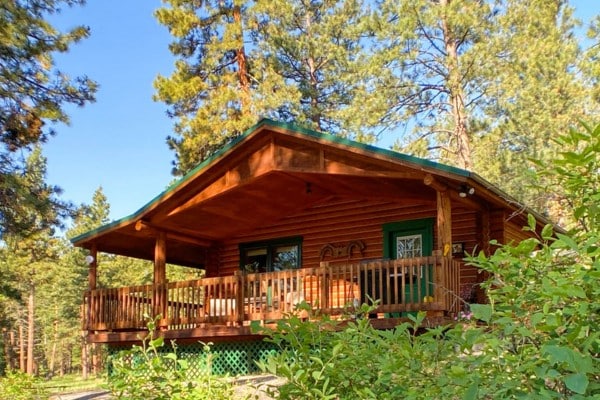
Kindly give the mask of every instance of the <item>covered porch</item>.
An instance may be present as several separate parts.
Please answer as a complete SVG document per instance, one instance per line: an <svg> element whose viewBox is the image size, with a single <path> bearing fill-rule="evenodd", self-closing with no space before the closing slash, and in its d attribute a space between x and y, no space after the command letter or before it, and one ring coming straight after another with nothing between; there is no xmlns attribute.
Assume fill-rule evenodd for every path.
<svg viewBox="0 0 600 400"><path fill-rule="evenodd" d="M524 238L522 207L479 177L467 171L284 124L264 120L131 215L73 238L73 244L89 250L89 289L85 292L84 325L89 341L113 344L135 341L146 326L145 316L161 316L158 324L165 338L187 340L252 340L252 325L272 323L297 310L297 305L306 301L308 308L343 320L356 317L358 305L375 301L378 308L369 316L377 327L392 328L410 312L425 311L435 325L455 316L469 298L461 295L460 286L478 283L478 270L460 261L467 252L490 252L490 240L503 243ZM115 288L97 287L97 256L100 252L153 261L153 284ZM170 283L166 278L167 263L205 271L206 278ZM277 255L288 254L293 262L285 266L277 261ZM250 271L245 267L258 260L257 268Z"/></svg>
<svg viewBox="0 0 600 400"><path fill-rule="evenodd" d="M302 313L305 318L308 313L297 308L304 301L310 309L344 320L356 318L361 304L375 302L376 308L370 316L378 327L391 327L409 312L426 311L429 318L438 322L445 315L455 315L461 308L461 301L457 296L460 279L460 263L448 258L431 256L409 259L387 260L368 260L355 263L347 263L273 272L247 274L240 272L230 276L205 278L186 281L127 287L89 290L85 294L85 306L84 329L90 332L89 339L94 342L124 342L137 340L140 332L145 330L148 316L161 316L157 324L167 338L177 339L251 336L253 325L273 323L291 313Z"/></svg>

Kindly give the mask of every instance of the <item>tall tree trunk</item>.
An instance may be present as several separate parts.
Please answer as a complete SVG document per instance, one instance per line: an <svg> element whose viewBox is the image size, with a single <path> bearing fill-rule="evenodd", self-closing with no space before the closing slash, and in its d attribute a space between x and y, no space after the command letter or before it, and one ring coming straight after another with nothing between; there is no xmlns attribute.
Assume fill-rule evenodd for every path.
<svg viewBox="0 0 600 400"><path fill-rule="evenodd" d="M92 343L92 370L93 374L97 376L100 372L99 363L98 351L99 347L96 343Z"/></svg>
<svg viewBox="0 0 600 400"><path fill-rule="evenodd" d="M248 77L248 70L245 49L244 47L243 28L240 6L234 6L233 11L233 19L239 29L239 41L240 45L236 52L236 59L238 66L238 75L241 92L241 111L243 116L249 115L251 113L250 88L250 83Z"/></svg>
<svg viewBox="0 0 600 400"><path fill-rule="evenodd" d="M470 138L468 133L465 103L465 96L461 80L461 76L459 68L458 43L445 15L441 21L443 30L446 53L447 75L446 79L448 87L453 120L454 120L454 139L456 143L456 153L458 166L464 169L472 170L473 166ZM452 0L440 0L440 7L448 7Z"/></svg>
<svg viewBox="0 0 600 400"><path fill-rule="evenodd" d="M8 370L11 370L15 368L14 343L14 334L13 330L9 331L5 328L3 328L3 339L4 351L5 363Z"/></svg>
<svg viewBox="0 0 600 400"><path fill-rule="evenodd" d="M308 66L309 80L309 84L312 90L310 101L311 107L310 113L312 121L320 131L324 128L321 125L321 114L318 108L319 104L318 95L319 92L318 87L318 82L314 57L311 55L309 55L306 61ZM305 17L305 26L308 37L309 35L309 40L312 35L310 29L312 24L311 15L308 11Z"/></svg>
<svg viewBox="0 0 600 400"><path fill-rule="evenodd" d="M86 339L86 331L82 331L81 350L81 358L82 374L82 378L87 380L89 372L88 349L88 345Z"/></svg>
<svg viewBox="0 0 600 400"><path fill-rule="evenodd" d="M19 367L20 371L24 372L26 371L25 354L26 356L25 342L23 322L23 317L20 311L19 316L19 323L18 321L19 327Z"/></svg>
<svg viewBox="0 0 600 400"><path fill-rule="evenodd" d="M35 286L32 278L30 283L30 287L28 299L28 327L27 350L27 374L33 375L34 371L34 337L35 329L34 308Z"/></svg>
<svg viewBox="0 0 600 400"><path fill-rule="evenodd" d="M52 346L49 363L49 373L54 376L55 368L56 355L58 336L58 320L55 319L53 323L53 333Z"/></svg>

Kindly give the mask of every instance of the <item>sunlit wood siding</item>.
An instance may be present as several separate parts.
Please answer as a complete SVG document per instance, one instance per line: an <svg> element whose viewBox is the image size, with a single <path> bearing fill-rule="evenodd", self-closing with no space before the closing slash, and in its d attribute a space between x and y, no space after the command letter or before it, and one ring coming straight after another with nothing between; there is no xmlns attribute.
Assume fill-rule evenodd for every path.
<svg viewBox="0 0 600 400"><path fill-rule="evenodd" d="M350 260L382 258L383 252L383 234L382 227L385 223L428 218L435 218L436 208L435 202L423 202L419 204L405 204L386 201L339 199L334 199L324 204L312 207L304 211L287 217L270 225L265 222L265 226L251 234L245 235L222 244L212 251L218 252L218 257L211 257L219 263L208 266L208 276L224 276L232 274L239 269L239 244L243 243L296 236L303 236L302 252L302 267L319 267L321 249L325 244L343 245L355 240L361 240L366 245L362 257L354 251ZM477 213L457 206L452 212L453 228L453 241L463 243L467 251L471 251L479 244ZM465 269L467 281L473 280L476 273L472 267ZM434 248L437 248L437 239L434 233ZM344 257L340 262L348 260Z"/></svg>

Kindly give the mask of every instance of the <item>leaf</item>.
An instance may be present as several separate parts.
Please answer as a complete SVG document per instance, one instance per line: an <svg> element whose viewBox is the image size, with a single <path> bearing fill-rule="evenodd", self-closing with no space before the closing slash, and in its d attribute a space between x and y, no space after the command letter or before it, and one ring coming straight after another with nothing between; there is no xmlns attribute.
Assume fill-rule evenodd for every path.
<svg viewBox="0 0 600 400"><path fill-rule="evenodd" d="M532 214L528 214L528 226L530 230L535 231L536 226L536 222L535 218Z"/></svg>
<svg viewBox="0 0 600 400"><path fill-rule="evenodd" d="M565 384L569 390L579 394L585 394L587 388L589 384L589 381L586 375L581 373L576 373L567 376L564 380Z"/></svg>
<svg viewBox="0 0 600 400"><path fill-rule="evenodd" d="M545 225L541 233L542 238L546 240L550 239L553 235L553 228L551 224L546 224L548 225Z"/></svg>
<svg viewBox="0 0 600 400"><path fill-rule="evenodd" d="M478 395L479 387L477 382L473 382L475 383L471 384L465 393L463 397L463 400L474 400L478 398Z"/></svg>
<svg viewBox="0 0 600 400"><path fill-rule="evenodd" d="M475 318L481 320L485 322L489 322L491 319L492 314L493 310L490 304L473 304L469 307L471 307L471 311L472 311Z"/></svg>
<svg viewBox="0 0 600 400"><path fill-rule="evenodd" d="M567 247L577 252L579 251L579 249L577 243L574 239L569 236L563 234L557 233L556 236L560 239L554 243L558 245L563 244Z"/></svg>

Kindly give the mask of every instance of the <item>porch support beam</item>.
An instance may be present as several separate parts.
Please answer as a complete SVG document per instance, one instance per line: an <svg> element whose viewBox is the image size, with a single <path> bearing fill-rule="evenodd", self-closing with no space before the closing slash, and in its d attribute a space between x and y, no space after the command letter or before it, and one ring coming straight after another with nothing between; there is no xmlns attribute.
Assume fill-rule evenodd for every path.
<svg viewBox="0 0 600 400"><path fill-rule="evenodd" d="M438 181L431 175L427 175L424 180L424 184L433 188L436 192L437 209L436 218L436 222L438 242L438 251L442 257L442 266L439 270L439 272L435 278L435 298L441 301L445 304L445 309L449 311L450 303L449 297L446 294L446 290L450 289L449 280L451 272L450 268L452 259L452 226L451 213L452 207L449 186Z"/></svg>
<svg viewBox="0 0 600 400"><path fill-rule="evenodd" d="M154 266L154 284L160 284L165 283L166 279L166 234L163 232L159 233L155 243Z"/></svg>
<svg viewBox="0 0 600 400"><path fill-rule="evenodd" d="M88 267L88 282L90 290L95 290L97 286L97 246L94 242L91 247L89 256L91 256L91 261Z"/></svg>
<svg viewBox="0 0 600 400"><path fill-rule="evenodd" d="M213 245L212 241L191 236L184 233L163 229L156 226L148 222L142 220L138 220L135 225L135 230L138 231L146 230L158 238L160 232L166 233L166 238L171 239L178 241L196 245L202 247L209 247Z"/></svg>
<svg viewBox="0 0 600 400"><path fill-rule="evenodd" d="M432 188L436 191L437 209L437 221L438 247L444 257L451 257L452 253L452 232L451 209L451 194L448 185L438 181L429 173L424 179L424 184Z"/></svg>
<svg viewBox="0 0 600 400"><path fill-rule="evenodd" d="M437 191L437 223L438 241L439 243L438 248L441 250L444 257L452 257L452 232L451 209L451 200L447 191Z"/></svg>
<svg viewBox="0 0 600 400"><path fill-rule="evenodd" d="M153 280L154 286L154 305L153 309L154 317L160 314L163 321L166 317L164 312L166 308L166 233L162 232L159 232L155 244Z"/></svg>
<svg viewBox="0 0 600 400"><path fill-rule="evenodd" d="M463 197L459 196L457 187L449 185L439 181L430 174L427 174L423 180L424 184L432 188L438 192L442 192L447 191L450 199L465 206L470 209L480 211L480 212L485 210L484 205L475 199L471 197Z"/></svg>

